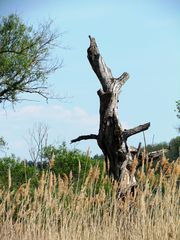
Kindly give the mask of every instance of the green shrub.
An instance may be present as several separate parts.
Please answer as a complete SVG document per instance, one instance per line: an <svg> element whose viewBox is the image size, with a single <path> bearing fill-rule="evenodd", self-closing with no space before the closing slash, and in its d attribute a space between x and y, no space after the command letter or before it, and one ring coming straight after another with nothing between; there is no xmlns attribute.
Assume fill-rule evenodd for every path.
<svg viewBox="0 0 180 240"><path fill-rule="evenodd" d="M78 183L80 186L86 177L89 172L90 168L98 165L100 169L100 174L102 174L104 161L101 159L95 160L90 157L88 153L84 153L77 149L69 150L66 145L65 143L64 143L57 148L53 146L49 146L44 149L44 155L43 157L47 159L50 163L50 168L56 175L60 174L61 177L65 176L65 175L69 177L71 174L75 187Z"/></svg>
<svg viewBox="0 0 180 240"><path fill-rule="evenodd" d="M25 183L30 179L32 184L36 185L38 180L36 168L33 166L28 166L25 161L20 161L20 159L18 159L13 155L9 157L0 158L0 187L3 188L3 187L7 188L8 186L12 188L16 188Z"/></svg>

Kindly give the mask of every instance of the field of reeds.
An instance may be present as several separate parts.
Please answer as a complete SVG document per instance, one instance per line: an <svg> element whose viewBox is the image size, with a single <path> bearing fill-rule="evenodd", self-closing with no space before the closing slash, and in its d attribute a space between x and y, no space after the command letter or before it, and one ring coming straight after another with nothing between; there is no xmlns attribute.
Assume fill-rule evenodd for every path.
<svg viewBox="0 0 180 240"><path fill-rule="evenodd" d="M74 182L72 173L62 176L56 174L51 171L42 172L37 188L31 188L31 178L16 190L12 188L12 182L10 169L8 176L8 187L1 187L0 192L0 240L53 240L57 239L62 240L77 240L81 239L102 240L120 239L137 240L145 239L150 240L162 240L180 239L179 199L180 195L179 183L180 165L179 160L169 163L165 157L155 165L151 162L143 160L142 166L137 171L138 186L133 193L127 194L126 198L121 200L116 199L118 184L106 176L104 172L100 174L100 170L98 166L92 166L82 182ZM81 167L79 163L79 176L81 171Z"/></svg>

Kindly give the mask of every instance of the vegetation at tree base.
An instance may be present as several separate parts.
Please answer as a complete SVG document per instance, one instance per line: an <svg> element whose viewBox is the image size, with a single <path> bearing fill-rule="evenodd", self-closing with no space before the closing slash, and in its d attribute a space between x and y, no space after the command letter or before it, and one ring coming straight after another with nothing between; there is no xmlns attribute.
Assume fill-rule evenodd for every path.
<svg viewBox="0 0 180 240"><path fill-rule="evenodd" d="M179 229L180 225L179 218L179 201L180 189L178 185L178 179L180 172L180 165L179 161L168 163L167 159L164 157L155 168L149 163L148 167L144 168L144 163L138 172L139 184L133 195L129 192L125 200L117 199L116 194L118 190L118 185L116 181L110 181L108 177L104 175L100 175L100 170L95 166L90 168L80 187L80 191L74 191L74 183L71 175L58 176L51 171L47 172L42 172L34 191L32 191L30 180L23 184L17 189L13 189L13 178L10 170L8 176L8 187L1 187L0 194L0 219L1 223L0 230L0 240L27 239L50 240L61 239L87 239L111 239L126 239L138 240L147 238L151 240L157 239L161 240L168 239L179 239ZM159 167L162 174L154 175ZM107 183L111 191L106 190ZM102 183L98 186L98 181Z"/></svg>
<svg viewBox="0 0 180 240"><path fill-rule="evenodd" d="M5 157L0 159L0 187L7 187L8 183L8 179L9 169L11 172L11 176L13 184L11 188L18 188L22 184L26 183L31 178L31 185L33 188L37 186L38 179L39 179L43 171L52 172L57 176L59 175L62 177L67 176L71 176L75 185L78 181L78 185L80 186L85 178L92 167L99 167L101 173L102 175L104 164L104 160L100 159L96 161L90 158L89 153L83 153L76 149L72 150L68 150L64 142L63 144L58 147L51 146L45 147L45 148L42 154L43 156L43 161L34 163L31 161L23 161L17 158L13 155L10 157Z"/></svg>
<svg viewBox="0 0 180 240"><path fill-rule="evenodd" d="M98 164L102 165L103 167L103 159L102 159L98 161L93 161L89 155L88 150L86 153L82 153L80 150L76 149L72 150L68 150L65 143L62 144L62 145L57 148L53 147L54 146L49 146L44 149L44 158L48 159L48 162L50 162L51 168L55 173L56 175L59 174L61 175L66 174L68 177L71 172L76 181L77 180L79 176L80 170L81 168L81 176L85 174L86 175L88 171L89 173L90 166L94 166Z"/></svg>
<svg viewBox="0 0 180 240"><path fill-rule="evenodd" d="M5 102L9 102L14 103L21 99L20 94L23 93L37 94L48 99L50 96L48 88L47 80L47 76L51 73L55 71L60 65L56 62L50 63L50 57L51 49L55 47L55 43L58 35L51 31L51 22L44 24L40 25L36 32L31 26L29 27L24 24L17 15L13 14L6 17L1 18L0 27L0 102L4 104Z"/></svg>
<svg viewBox="0 0 180 240"><path fill-rule="evenodd" d="M30 179L31 179L31 182L34 187L36 186L38 179L37 175L37 171L35 167L31 166L25 165L25 162L21 161L18 159L13 155L9 157L5 157L0 160L0 188L7 188L9 183L9 171L11 172L12 182L11 187L12 189L16 189L20 186L25 183Z"/></svg>
<svg viewBox="0 0 180 240"><path fill-rule="evenodd" d="M33 188L37 187L38 181L43 171L50 172L54 173L57 177L59 175L63 178L64 176L71 177L74 184L74 189L78 190L89 173L90 169L94 169L98 167L99 174L103 177L104 171L104 160L103 155L95 155L94 157L90 157L89 152L84 153L77 149L69 150L64 142L61 146L56 147L52 145L45 147L43 150L41 159L43 161L35 162L18 159L13 155L9 157L5 157L0 159L0 187L8 187L8 179L9 169L11 172L12 183L13 181L12 188L16 189L22 184L27 183L28 180L31 179L31 187ZM153 145L147 145L147 152L155 151L163 149L170 149L166 154L167 160L168 158L171 163L179 157L180 137L177 137L170 140L169 144L165 143L165 142ZM153 166L158 163L159 160L154 162ZM157 171L156 174L160 174ZM146 165L146 161L144 164Z"/></svg>

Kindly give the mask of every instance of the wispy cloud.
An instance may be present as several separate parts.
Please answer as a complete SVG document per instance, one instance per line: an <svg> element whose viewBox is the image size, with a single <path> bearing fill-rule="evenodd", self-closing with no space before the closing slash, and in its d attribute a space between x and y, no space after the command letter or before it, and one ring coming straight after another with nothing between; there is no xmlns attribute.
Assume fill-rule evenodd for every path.
<svg viewBox="0 0 180 240"><path fill-rule="evenodd" d="M49 137L49 143L53 143L58 141L60 145L65 140L68 144L74 138L84 134L97 134L99 126L99 114L92 114L86 111L82 108L78 106L72 108L59 105L50 104L48 105L34 105L19 107L14 110L13 109L6 111L0 110L0 133L5 139L8 143L9 149L9 153L14 153L18 156L24 158L28 158L28 147L29 130L33 128L37 123L41 122L46 124L49 129L48 133ZM73 145L86 152L87 146L91 146L91 149L94 154L98 152L98 147L96 142L86 141ZM129 128L127 123L122 123L123 128Z"/></svg>
<svg viewBox="0 0 180 240"><path fill-rule="evenodd" d="M34 121L49 121L53 120L60 121L65 121L71 123L75 122L75 123L79 122L84 125L90 125L92 126L98 123L98 115L94 115L90 114L83 109L79 107L70 108L66 108L60 105L43 105L39 106L35 105L30 105L32 106L27 106L19 108L15 110L4 111L0 111L0 121L6 121L6 123L11 120L16 121L20 121L19 123L20 125L21 121L25 122Z"/></svg>

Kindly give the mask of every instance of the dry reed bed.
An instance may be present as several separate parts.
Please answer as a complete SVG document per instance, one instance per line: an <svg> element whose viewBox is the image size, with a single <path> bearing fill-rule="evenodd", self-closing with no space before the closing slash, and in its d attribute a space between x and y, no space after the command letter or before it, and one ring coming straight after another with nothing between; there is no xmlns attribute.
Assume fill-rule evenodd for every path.
<svg viewBox="0 0 180 240"><path fill-rule="evenodd" d="M154 169L151 162L144 171L144 163L138 173L139 177L139 186L136 190L133 197L130 193L125 201L117 200L116 195L118 184L111 181L104 175L100 176L98 167L91 168L88 175L79 189L74 189L72 176L57 177L51 172L42 174L38 188L32 191L30 180L16 191L11 190L11 175L9 171L9 189L0 189L0 240L42 240L53 240L57 239L61 240L96 239L109 239L138 240L143 239L152 240L162 240L180 239L179 202L180 192L178 182L180 167L179 161L170 164L164 157L161 162ZM155 174L158 167L161 169L159 175ZM100 187L96 190L99 178L101 183ZM112 189L107 191L107 185Z"/></svg>

